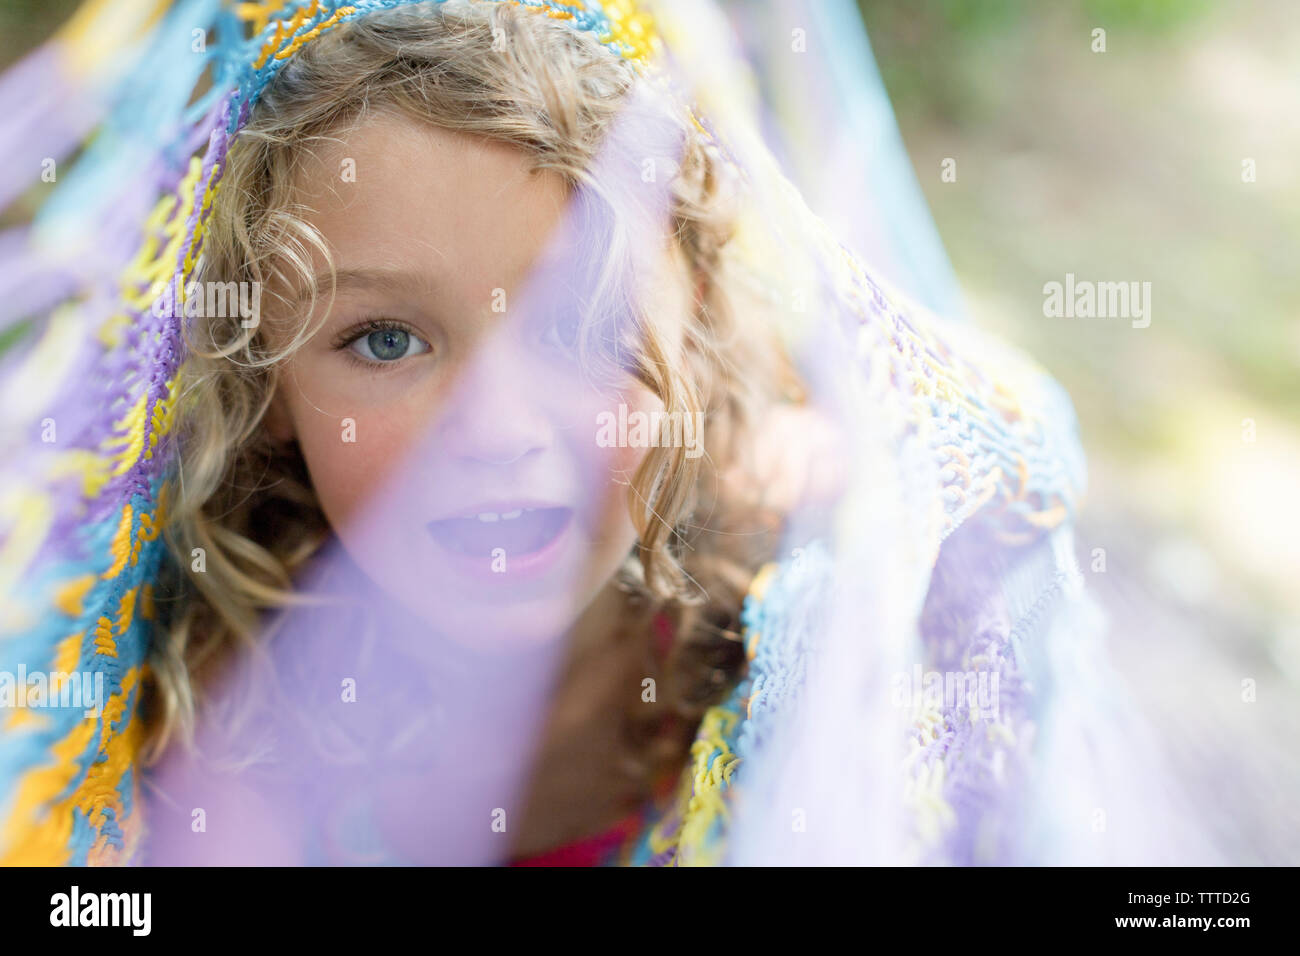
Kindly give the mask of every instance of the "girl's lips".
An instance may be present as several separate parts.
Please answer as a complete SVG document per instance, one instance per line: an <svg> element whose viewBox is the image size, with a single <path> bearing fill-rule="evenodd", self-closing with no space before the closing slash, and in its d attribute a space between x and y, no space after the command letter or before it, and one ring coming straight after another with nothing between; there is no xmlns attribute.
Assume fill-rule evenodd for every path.
<svg viewBox="0 0 1300 956"><path fill-rule="evenodd" d="M430 522L431 525L444 521L460 518L471 518L494 515L500 517L517 510L568 509L565 505L553 500L509 497L502 496L488 499L481 499L473 505L468 505L443 514L440 518Z"/></svg>
<svg viewBox="0 0 1300 956"><path fill-rule="evenodd" d="M484 510L470 516L443 519L428 523L430 532L446 549L470 556L492 556L499 548L507 553L526 555L540 550L560 531L571 512L568 508L552 507L541 508L523 507L507 507L499 510Z"/></svg>
<svg viewBox="0 0 1300 956"><path fill-rule="evenodd" d="M475 578L503 582L539 575L555 564L569 535L575 512L567 507L530 507L515 505L476 509L473 517L453 517L429 522L427 528L434 541L446 555L453 566Z"/></svg>

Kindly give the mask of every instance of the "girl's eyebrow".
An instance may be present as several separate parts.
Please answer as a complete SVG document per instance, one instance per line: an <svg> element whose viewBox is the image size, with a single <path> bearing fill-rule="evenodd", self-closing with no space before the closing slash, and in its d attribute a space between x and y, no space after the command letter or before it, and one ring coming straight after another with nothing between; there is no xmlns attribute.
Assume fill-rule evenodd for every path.
<svg viewBox="0 0 1300 956"><path fill-rule="evenodd" d="M336 293L350 288L387 290L395 288L404 291L417 290L431 292L435 286L426 273L386 266L367 268L355 268L336 270L333 274ZM313 291L318 295L327 293L330 288L331 275L328 271L313 276L311 285L298 293L294 300L294 306L299 305L312 295Z"/></svg>

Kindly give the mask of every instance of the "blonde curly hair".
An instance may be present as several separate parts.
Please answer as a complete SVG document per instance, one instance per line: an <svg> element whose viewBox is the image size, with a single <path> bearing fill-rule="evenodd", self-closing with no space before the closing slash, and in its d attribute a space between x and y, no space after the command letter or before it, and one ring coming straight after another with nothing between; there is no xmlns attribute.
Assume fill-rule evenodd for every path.
<svg viewBox="0 0 1300 956"><path fill-rule="evenodd" d="M589 169L636 76L629 63L609 54L591 35L508 3L470 3L375 13L324 34L298 52L266 91L232 148L204 239L199 277L206 281L260 282L263 290L310 285L312 250L330 260L323 237L307 224L295 202L293 183L301 158L310 147L378 109L516 146L538 167L560 172L571 189L595 185ZM798 397L798 384L774 339L741 324L739 297L728 290L723 252L732 233L735 210L715 157L685 109L675 115L684 148L669 189L672 229L698 294L680 360L675 365L651 317L636 328L635 358L627 368L671 410L706 413L710 439L706 457L688 457L682 447L651 448L628 488L628 506L639 540L619 576L627 596L626 639L640 641L644 667L650 667L654 615L666 611L676 632L661 695L674 719L664 729L665 710L629 706L627 770L648 780L682 760L701 714L734 684L745 664L738 638L740 601L756 568L772 549L776 527L720 475L742 467L755 416L770 403ZM246 330L237 318L204 317L187 330L188 356L180 372L176 427L181 445L179 479L165 536L174 562L159 601L162 626L151 655L146 714L150 739L143 758L150 763L176 738L190 742L206 676L238 649L258 647L268 611L295 603L294 578L331 536L297 446L274 443L262 423L277 384L278 366L314 332L302 322L286 343L271 343L266 324ZM186 574L193 548L206 552L206 573Z"/></svg>

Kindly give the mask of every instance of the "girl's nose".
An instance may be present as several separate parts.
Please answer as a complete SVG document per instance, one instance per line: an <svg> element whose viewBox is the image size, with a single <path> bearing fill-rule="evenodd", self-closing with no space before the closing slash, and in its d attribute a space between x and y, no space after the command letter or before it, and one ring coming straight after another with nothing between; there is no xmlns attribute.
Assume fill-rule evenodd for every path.
<svg viewBox="0 0 1300 956"><path fill-rule="evenodd" d="M443 435L447 451L461 460L496 466L509 465L550 447L555 437L555 429L547 413L548 403L545 399L547 384L535 358L528 355L525 344L514 341L513 337L497 335L487 340L470 360L444 424Z"/></svg>

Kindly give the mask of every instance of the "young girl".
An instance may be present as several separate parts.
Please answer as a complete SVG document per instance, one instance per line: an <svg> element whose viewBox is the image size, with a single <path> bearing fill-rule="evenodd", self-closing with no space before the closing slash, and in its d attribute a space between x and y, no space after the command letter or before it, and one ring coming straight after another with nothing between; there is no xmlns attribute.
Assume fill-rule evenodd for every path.
<svg viewBox="0 0 1300 956"><path fill-rule="evenodd" d="M378 2L338 6L311 0L272 20L269 8L239 6L258 34L255 56L218 107L207 157L180 187L194 206L159 210L164 252L196 286L171 307L185 355L158 353L157 390L141 402L141 449L175 456L175 472L138 487L114 541L127 557L61 600L78 621L112 608L98 634L134 651L136 600L149 627L147 668L117 676L115 706L131 729L105 722L100 749L125 736L107 796L81 807L80 852L104 863L130 857L141 837L132 760L163 765L151 782L146 860L216 862L607 861L718 862L738 755L755 751L796 693L815 616L806 601L838 606L817 538L834 531L824 510L847 487L850 458L870 447L898 457L904 489L869 471L857 484L887 518L896 498L915 518L892 575L862 576L859 593L880 633L915 626L940 539L997 504L996 532L1026 543L1066 520L1078 485L1069 431L1043 427L1057 397L1016 361L952 331L943 339L819 231L783 262L774 219L762 267L754 182L767 168L737 169L695 112L648 67L664 57L655 22L630 3ZM824 396L839 408L861 408L849 443L831 415L814 410L780 328L822 308L826 354L846 353ZM255 784L229 783L185 763L195 748L271 769ZM212 288L251 290L257 313L192 307ZM1048 561L1015 596L1025 612L1059 589ZM156 568L129 552L135 539L167 542ZM791 301L761 295L760 270L779 275ZM199 820L228 821L219 839L194 842ZM845 539L861 547L872 539L860 509ZM833 340L839 322L860 323L847 347ZM869 369L869 391L835 376ZM818 284L811 262L849 291ZM446 791L436 814L421 799ZM897 449L923 449L920 468Z"/></svg>
<svg viewBox="0 0 1300 956"><path fill-rule="evenodd" d="M700 715L735 683L743 658L738 640L740 600L759 564L773 552L775 524L740 473L754 421L799 395L775 345L721 284L719 254L730 228L717 164L684 114L674 118L683 152L661 238L634 237L651 250L622 329L598 311L620 291L585 287L597 309L564 288L516 307L542 257L574 264L565 281L600 280L630 226L588 209L577 236L562 235L565 211L609 138L634 71L594 40L551 18L507 3L382 12L339 27L303 48L266 89L230 155L204 243L206 282L256 282L264 290L259 327L245 331L240 315L202 319L191 334L191 358L180 372L181 475L167 539L181 568L195 547L206 553L206 573L185 577L165 600L169 632L159 641L153 742L160 750L192 717L186 706L197 674L240 646L260 640L261 611L287 602L296 577L331 535L386 596L427 614L428 639L510 651L568 636L573 658L557 686L514 852L529 855L604 832L651 795L652 784L681 769ZM599 448L592 423L621 405L633 416L668 410L705 423L703 456L684 446ZM403 456L427 433L433 448L408 487L382 489ZM618 361L578 355L588 334L624 337ZM650 709L640 698L642 673L660 674L663 697ZM585 373L607 379L608 389L570 383ZM370 498L401 503L359 518ZM665 641L663 667L646 668Z"/></svg>

